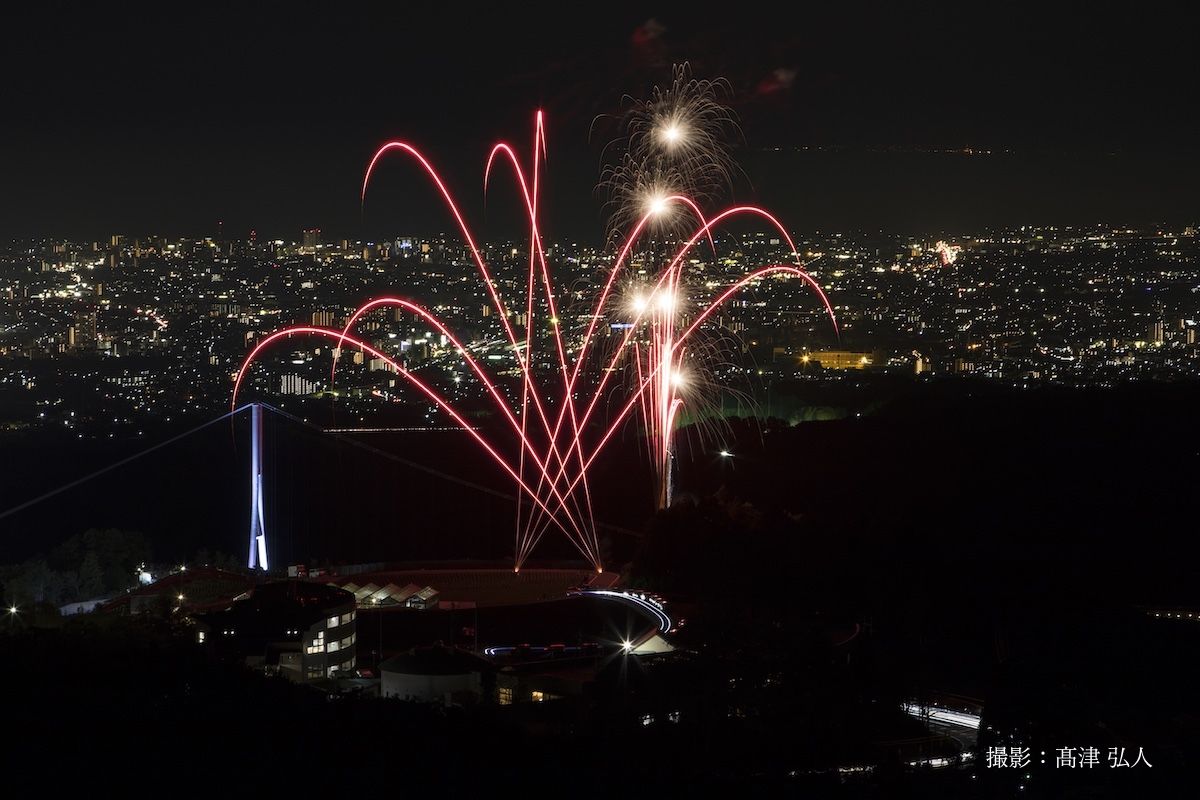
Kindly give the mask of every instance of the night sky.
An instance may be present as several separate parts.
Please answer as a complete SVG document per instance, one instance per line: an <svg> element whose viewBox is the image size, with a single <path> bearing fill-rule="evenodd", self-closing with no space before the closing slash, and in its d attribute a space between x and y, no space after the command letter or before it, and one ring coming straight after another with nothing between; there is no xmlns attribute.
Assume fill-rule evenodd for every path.
<svg viewBox="0 0 1200 800"><path fill-rule="evenodd" d="M498 187L484 212L480 174L489 143L501 137L526 145L535 107L549 114L550 169L547 220L551 234L602 241L601 202L592 190L608 129L592 120L620 109L622 93L640 96L669 77L671 63L689 60L697 78L728 78L746 141L738 154L749 179L737 187L738 198L769 203L797 230L884 228L918 232L1025 223L1197 221L1200 156L1196 143L1198 63L1191 27L1180 10L1141 3L1115 16L1095 5L1068 3L1056 11L996 4L918 12L895 3L769 15L766 4L740 4L720 18L698 16L686 6L594 4L577 9L468 15L466 3L444 12L414 12L409 2L362 8L294 3L263 8L196 6L190 19L164 7L143 16L109 6L81 9L49 4L11 18L0 63L6 76L0 142L0 235L95 238L116 234L215 235L222 220L226 236L298 237L301 227L321 227L330 239L448 230L447 221L412 168L389 164L363 216L356 196L363 168L377 144L401 136L428 150L488 236L514 232L504 211L514 198ZM986 158L911 152L964 146L1009 151ZM833 152L788 153L799 146L841 147Z"/></svg>

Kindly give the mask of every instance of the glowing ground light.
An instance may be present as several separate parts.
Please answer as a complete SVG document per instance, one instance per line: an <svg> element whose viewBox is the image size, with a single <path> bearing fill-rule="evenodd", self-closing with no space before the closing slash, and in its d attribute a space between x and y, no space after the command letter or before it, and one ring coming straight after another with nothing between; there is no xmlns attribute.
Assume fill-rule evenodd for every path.
<svg viewBox="0 0 1200 800"><path fill-rule="evenodd" d="M680 316L680 283L688 252L703 241L716 250L712 230L734 218L751 217L779 232L793 254L797 249L785 227L769 212L754 206L735 206L706 219L695 202L683 194L656 194L628 233L610 269L583 334L568 345L564 342L557 298L542 243L539 211L541 163L546 151L543 114L537 112L530 171L525 170L512 147L503 142L493 146L484 171L486 185L498 164L510 166L528 221L530 238L525 298L525 331L518 331L510 320L520 319L499 294L496 281L456 201L434 166L412 145L397 140L384 144L371 159L362 184L363 199L379 160L390 152L411 158L423 169L453 218L483 284L515 362L521 384L519 402L502 393L492 375L434 313L403 297L381 297L359 307L341 330L303 325L281 329L261 339L247 356L235 378L232 407L248 370L265 348L297 336L329 338L334 344L334 371L342 346L352 346L384 365L419 392L468 435L518 489L514 571L518 571L548 529L559 530L598 571L603 571L587 476L598 455L631 414L640 408L654 426L658 459L667 458L671 431L683 399L679 396L681 365L691 337L723 303L747 287L770 277L794 277L806 283L820 299L836 330L833 308L819 284L798 263L766 265L748 273L704 303L688 297L689 318ZM389 306L415 315L434 328L457 352L500 411L500 420L515 434L515 454L468 424L458 409L434 386L379 349L353 335L355 325L368 311ZM608 360L588 359L599 321L613 312L607 307L634 247L655 217L676 204L694 215L699 225L655 278L628 302L631 318L623 324L624 333ZM538 313L549 320L550 351L556 366L550 377L534 373ZM607 386L622 362L636 376L623 400ZM650 327L650 358L642 362L635 339ZM671 619L649 602L625 598L648 609L668 631ZM605 405L604 423L595 419Z"/></svg>

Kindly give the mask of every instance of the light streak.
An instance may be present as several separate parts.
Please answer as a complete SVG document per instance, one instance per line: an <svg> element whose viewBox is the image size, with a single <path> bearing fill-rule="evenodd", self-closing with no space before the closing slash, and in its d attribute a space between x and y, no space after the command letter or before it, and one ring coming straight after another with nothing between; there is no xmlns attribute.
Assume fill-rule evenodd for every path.
<svg viewBox="0 0 1200 800"><path fill-rule="evenodd" d="M661 633L670 632L674 627L674 623L666 611L664 605L644 594L613 590L582 590L569 593L570 595L598 597L616 600L633 605L648 612L657 622Z"/></svg>
<svg viewBox="0 0 1200 800"><path fill-rule="evenodd" d="M981 717L977 715L936 706L923 706L913 703L904 703L901 708L911 716L922 718L927 716L930 720L947 724L979 730Z"/></svg>

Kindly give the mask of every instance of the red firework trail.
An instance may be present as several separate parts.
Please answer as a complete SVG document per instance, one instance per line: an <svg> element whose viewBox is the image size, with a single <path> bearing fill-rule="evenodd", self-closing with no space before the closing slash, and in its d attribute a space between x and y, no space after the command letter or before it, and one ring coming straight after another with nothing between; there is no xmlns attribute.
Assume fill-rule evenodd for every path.
<svg viewBox="0 0 1200 800"><path fill-rule="evenodd" d="M347 344L381 360L433 402L480 445L484 452L515 482L518 490L514 568L518 571L548 529L557 528L598 571L603 571L587 475L601 451L635 408L640 408L651 436L651 452L660 476L665 477L676 416L686 401L678 389L689 338L727 300L748 285L770 275L792 275L813 287L837 329L834 311L822 288L800 265L768 265L744 275L725 291L697 307L690 322L681 315L684 259L694 244L706 238L715 255L714 228L734 216L758 216L781 233L794 255L797 250L788 232L772 214L755 206L735 206L707 219L694 200L680 193L655 199L650 210L637 221L617 255L575 351L564 343L556 296L538 224L542 163L547 150L543 114L539 111L535 119L531 166L528 174L511 146L500 142L492 148L483 171L486 192L497 159L509 162L530 224L524 341L513 328L495 280L455 200L436 169L413 145L395 140L380 146L366 169L362 189L363 202L377 164L386 152L401 151L419 162L453 216L496 311L520 373L520 401L515 407L472 353L432 312L403 297L382 297L368 301L351 315L342 330L309 326L288 327L263 338L247 356L236 376L232 401L234 406L247 371L263 350L282 339L298 335L333 338L332 385L342 346ZM354 336L354 327L366 313L384 306L400 307L430 324L454 347L496 405L517 439L517 453L504 455L502 448L471 427L444 396L397 361ZM673 204L684 206L699 220L699 226L654 280L608 363L593 383L582 414L576 406L582 374L597 326L611 298L619 275L652 219ZM532 366L539 293L548 316L561 393L555 415L548 412L547 387L541 386ZM584 439L612 374L627 354L631 356L635 387L593 443ZM645 349L633 338L644 322L651 337Z"/></svg>

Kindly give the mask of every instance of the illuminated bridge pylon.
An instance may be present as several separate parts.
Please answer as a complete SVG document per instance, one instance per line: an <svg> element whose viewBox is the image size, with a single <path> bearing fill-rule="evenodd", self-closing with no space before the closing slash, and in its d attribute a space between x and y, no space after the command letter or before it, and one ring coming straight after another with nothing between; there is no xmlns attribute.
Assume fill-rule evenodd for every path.
<svg viewBox="0 0 1200 800"><path fill-rule="evenodd" d="M268 570L268 564L264 515L262 454L263 446L263 406L259 403L250 404L251 417L251 456L250 471L251 489L248 568Z"/></svg>

